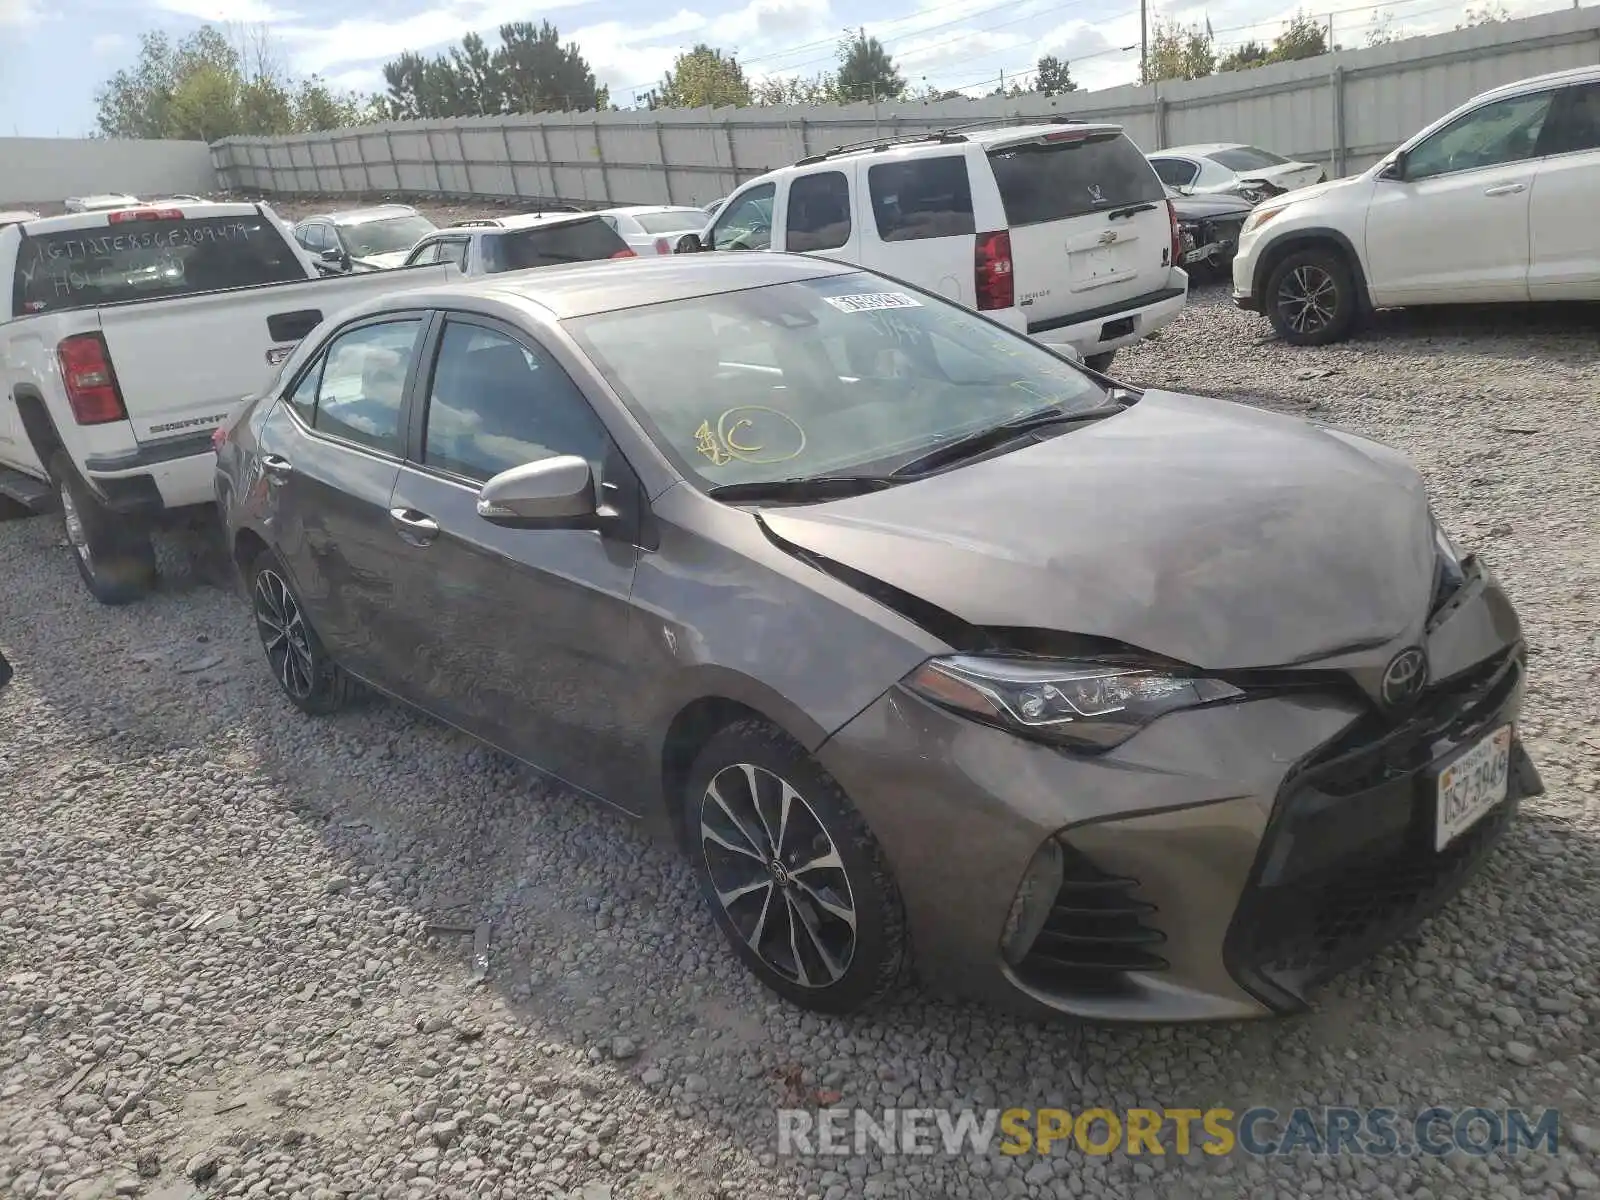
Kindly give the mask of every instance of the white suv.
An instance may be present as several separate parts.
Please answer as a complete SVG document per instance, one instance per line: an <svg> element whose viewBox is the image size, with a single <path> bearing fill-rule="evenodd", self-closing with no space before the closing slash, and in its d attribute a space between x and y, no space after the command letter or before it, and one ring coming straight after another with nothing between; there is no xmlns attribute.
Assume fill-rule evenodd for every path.
<svg viewBox="0 0 1600 1200"><path fill-rule="evenodd" d="M1281 338L1298 345L1323 345L1343 339L1368 308L1434 304L1600 299L1600 67L1587 67L1529 79L1485 92L1439 120L1360 176L1317 185L1261 203L1245 222L1233 266L1233 295L1240 307L1265 314Z"/></svg>
<svg viewBox="0 0 1600 1200"><path fill-rule="evenodd" d="M1114 352L1169 324L1186 303L1189 278L1179 265L1177 224L1166 191L1148 161L1116 124L1056 123L930 133L880 140L812 156L748 182L728 198L704 232L684 238L678 250L771 250L813 254L858 264L944 295L1043 343L1071 348L1095 369L1106 369Z"/></svg>

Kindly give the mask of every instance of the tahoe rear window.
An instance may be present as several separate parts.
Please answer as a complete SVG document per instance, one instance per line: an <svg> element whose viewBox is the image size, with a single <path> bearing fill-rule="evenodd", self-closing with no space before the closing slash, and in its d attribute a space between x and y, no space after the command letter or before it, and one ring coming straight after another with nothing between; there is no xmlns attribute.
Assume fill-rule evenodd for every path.
<svg viewBox="0 0 1600 1200"><path fill-rule="evenodd" d="M623 238L598 218L513 230L484 238L485 269L489 274L547 266L608 259L629 248Z"/></svg>
<svg viewBox="0 0 1600 1200"><path fill-rule="evenodd" d="M18 316L83 308L121 302L182 296L307 278L305 267L283 232L268 218L253 213L247 216L134 221L28 236L20 242L13 288L13 311Z"/></svg>
<svg viewBox="0 0 1600 1200"><path fill-rule="evenodd" d="M1167 194L1152 165L1127 137L1120 133L1101 133L1068 140L1007 146L990 151L989 157L1010 226L1018 226L1059 220L1136 204L1164 202Z"/></svg>

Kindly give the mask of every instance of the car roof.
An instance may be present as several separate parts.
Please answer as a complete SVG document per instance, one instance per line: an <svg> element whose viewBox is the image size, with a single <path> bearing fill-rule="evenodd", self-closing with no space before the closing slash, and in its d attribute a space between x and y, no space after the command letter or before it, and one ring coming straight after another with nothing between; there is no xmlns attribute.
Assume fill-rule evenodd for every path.
<svg viewBox="0 0 1600 1200"><path fill-rule="evenodd" d="M597 213L553 211L510 215L505 217L469 219L454 223L429 234L430 238L452 233L490 232L521 229L556 224L579 222L595 218Z"/></svg>
<svg viewBox="0 0 1600 1200"><path fill-rule="evenodd" d="M558 320L798 281L850 274L861 270L856 265L808 256L779 253L670 255L622 260L604 260L496 274L430 289L412 287L376 298L352 311L375 312L397 307L453 307L474 301L540 307Z"/></svg>
<svg viewBox="0 0 1600 1200"><path fill-rule="evenodd" d="M413 206L393 204L338 211L305 218L298 224L304 224L312 221L333 223L339 225L355 225L383 219L390 219L401 216L420 215Z"/></svg>
<svg viewBox="0 0 1600 1200"><path fill-rule="evenodd" d="M605 214L616 215L643 215L663 213L692 212L703 212L698 206L678 205L635 205L608 208L600 211Z"/></svg>
<svg viewBox="0 0 1600 1200"><path fill-rule="evenodd" d="M1242 148L1251 149L1257 148L1245 143L1217 143L1201 143L1172 147L1166 147L1159 150L1150 152L1149 157L1158 157L1171 155L1198 156L1206 156L1219 151Z"/></svg>
<svg viewBox="0 0 1600 1200"><path fill-rule="evenodd" d="M26 222L29 236L91 228L109 228L112 223L110 219L117 212L151 208L180 210L186 219L237 217L263 215L255 204L247 202L225 203L201 201L190 203L144 202L120 208L106 208L39 218Z"/></svg>
<svg viewBox="0 0 1600 1200"><path fill-rule="evenodd" d="M894 137L885 137L850 145L834 147L805 157L790 165L769 171L757 178L763 181L839 159L868 154L901 158L953 153L952 148L971 143L987 151L1006 146L1051 139L1061 140L1070 135L1123 134L1123 125L1110 122L1091 122L1063 119L1022 125L984 125L931 130ZM752 178L740 186L742 190L758 180Z"/></svg>
<svg viewBox="0 0 1600 1200"><path fill-rule="evenodd" d="M1487 90L1473 97L1473 102L1493 97L1512 96L1525 92L1542 90L1548 87L1578 84L1588 82L1600 82L1600 65L1591 65L1552 72L1516 81Z"/></svg>

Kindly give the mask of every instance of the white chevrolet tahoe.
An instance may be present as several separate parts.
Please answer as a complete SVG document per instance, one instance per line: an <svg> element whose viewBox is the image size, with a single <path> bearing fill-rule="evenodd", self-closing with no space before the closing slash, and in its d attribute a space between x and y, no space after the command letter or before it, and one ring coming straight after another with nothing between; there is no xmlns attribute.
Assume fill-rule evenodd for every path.
<svg viewBox="0 0 1600 1200"><path fill-rule="evenodd" d="M419 268L402 282L394 272L324 279L265 205L202 203L104 210L26 221L0 229L0 279L11 281L9 305L0 306L0 495L38 510L58 502L84 583L103 604L127 603L145 594L157 580L152 529L209 518L215 501L212 435L243 398L269 384L296 345L324 318L372 294L456 276L448 266Z"/></svg>
<svg viewBox="0 0 1600 1200"><path fill-rule="evenodd" d="M1071 348L1094 369L1105 370L1117 349L1134 343L1171 322L1186 303L1188 286L1172 204L1153 167L1118 125L1060 122L939 132L887 139L818 154L752 180L728 197L703 233L683 238L678 250L767 250L806 253L856 263L946 296L1044 344Z"/></svg>
<svg viewBox="0 0 1600 1200"><path fill-rule="evenodd" d="M1240 308L1265 314L1279 336L1294 345L1324 345L1344 339L1367 309L1469 303L1600 300L1600 67L1591 66L1523 80L1481 94L1439 119L1361 175L1305 188L1261 202L1245 222L1233 264L1233 295Z"/></svg>

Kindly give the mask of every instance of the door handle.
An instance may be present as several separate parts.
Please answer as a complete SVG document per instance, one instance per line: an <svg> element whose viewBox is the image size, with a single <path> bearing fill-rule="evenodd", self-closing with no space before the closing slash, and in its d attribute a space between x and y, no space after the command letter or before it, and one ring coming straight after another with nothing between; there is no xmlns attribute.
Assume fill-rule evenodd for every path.
<svg viewBox="0 0 1600 1200"><path fill-rule="evenodd" d="M278 480L284 479L293 473L294 468L287 458L274 454L264 454L260 460L261 467L270 476Z"/></svg>
<svg viewBox="0 0 1600 1200"><path fill-rule="evenodd" d="M427 545L439 534L439 526L431 517L409 508L392 508L390 512L390 517L402 539L414 545Z"/></svg>
<svg viewBox="0 0 1600 1200"><path fill-rule="evenodd" d="M1525 185L1521 183L1510 183L1487 188L1484 194L1491 197L1520 193L1525 190Z"/></svg>

